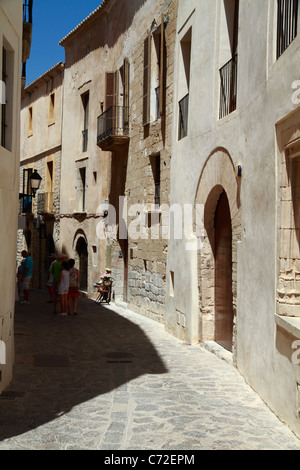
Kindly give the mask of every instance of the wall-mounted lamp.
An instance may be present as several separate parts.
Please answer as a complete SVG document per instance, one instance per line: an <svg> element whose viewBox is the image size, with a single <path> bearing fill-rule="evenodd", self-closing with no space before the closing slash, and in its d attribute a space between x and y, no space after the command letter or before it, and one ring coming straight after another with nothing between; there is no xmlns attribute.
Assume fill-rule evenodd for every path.
<svg viewBox="0 0 300 470"><path fill-rule="evenodd" d="M38 190L39 189L42 178L41 177L35 169L33 173L32 174L32 169L23 169L23 193L19 193L19 200L23 197L35 197L37 189ZM25 176L27 172L27 182Z"/></svg>
<svg viewBox="0 0 300 470"><path fill-rule="evenodd" d="M235 174L236 178L241 178L242 174L242 169L241 165L236 165L235 168Z"/></svg>

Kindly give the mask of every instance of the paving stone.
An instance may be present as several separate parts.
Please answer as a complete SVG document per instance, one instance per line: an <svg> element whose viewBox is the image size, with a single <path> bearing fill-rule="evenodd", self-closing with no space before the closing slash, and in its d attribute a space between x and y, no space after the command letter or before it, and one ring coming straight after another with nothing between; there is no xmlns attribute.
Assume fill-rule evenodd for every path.
<svg viewBox="0 0 300 470"><path fill-rule="evenodd" d="M105 451L156 450L187 450L195 452L205 450L300 450L300 442L287 426L278 419L244 380L232 365L199 346L191 346L169 335L161 324L116 305L100 305L86 298L78 298L78 317L56 317L47 301L48 293L44 291L32 291L30 309L16 303L16 332L15 337L16 359L13 381L0 400L0 450L101 450Z"/></svg>

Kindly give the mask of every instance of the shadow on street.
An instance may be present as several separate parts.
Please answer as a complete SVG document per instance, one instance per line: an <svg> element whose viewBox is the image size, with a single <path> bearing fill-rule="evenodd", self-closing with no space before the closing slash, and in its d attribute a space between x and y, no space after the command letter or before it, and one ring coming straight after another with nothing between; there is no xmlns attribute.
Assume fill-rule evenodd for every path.
<svg viewBox="0 0 300 470"><path fill-rule="evenodd" d="M53 304L47 303L48 295L46 291L33 290L31 294L30 305L22 305L16 302L15 319L15 364L13 381L0 397L0 440L23 434L68 412L74 407L95 397L109 392L144 374L163 374L167 372L165 365L144 332L136 325L115 312L86 298L78 298L78 316L59 317L53 314Z"/></svg>

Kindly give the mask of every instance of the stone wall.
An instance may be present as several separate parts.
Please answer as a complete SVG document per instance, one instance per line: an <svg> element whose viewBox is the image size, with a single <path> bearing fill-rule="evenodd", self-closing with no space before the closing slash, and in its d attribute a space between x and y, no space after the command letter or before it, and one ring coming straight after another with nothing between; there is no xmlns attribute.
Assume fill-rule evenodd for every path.
<svg viewBox="0 0 300 470"><path fill-rule="evenodd" d="M147 30L150 30L153 23L159 26L163 20L165 24L164 32L165 36L166 53L165 62L166 66L165 89L165 113L158 120L153 119L148 126L142 126L143 102L143 72L144 42L147 33L146 29L134 52L131 60L134 69L132 74L131 91L131 137L129 151L129 161L126 185L126 194L129 206L136 204L144 205L141 214L135 213L129 220L129 226L137 217L141 217L141 225L145 220L145 240L142 236L136 240L129 236L128 253L128 303L131 309L150 317L160 322L164 323L167 249L168 240L161 238L161 214L150 209L154 207L154 199L155 189L153 173L154 160L159 154L160 158L160 205L169 205L170 179L172 110L173 106L173 80L174 54L176 34L177 9L178 5L177 0L162 4L158 1L155 15L148 20Z"/></svg>

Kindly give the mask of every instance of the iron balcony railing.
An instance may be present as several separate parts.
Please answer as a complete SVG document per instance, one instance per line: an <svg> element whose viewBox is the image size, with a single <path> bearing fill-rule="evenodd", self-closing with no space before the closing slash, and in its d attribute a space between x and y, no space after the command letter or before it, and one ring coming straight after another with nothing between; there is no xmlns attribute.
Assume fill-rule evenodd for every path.
<svg viewBox="0 0 300 470"><path fill-rule="evenodd" d="M298 11L298 0L278 0L277 5L277 59L283 53L295 38L297 35Z"/></svg>
<svg viewBox="0 0 300 470"><path fill-rule="evenodd" d="M232 112L236 109L237 97L237 70L238 58L236 54L233 58L226 63L220 70L220 104L219 117L220 119L224 117Z"/></svg>
<svg viewBox="0 0 300 470"><path fill-rule="evenodd" d="M97 142L98 144L110 136L129 136L129 118L128 120L129 112L129 107L119 106L112 106L101 115L98 117L97 128Z"/></svg>

